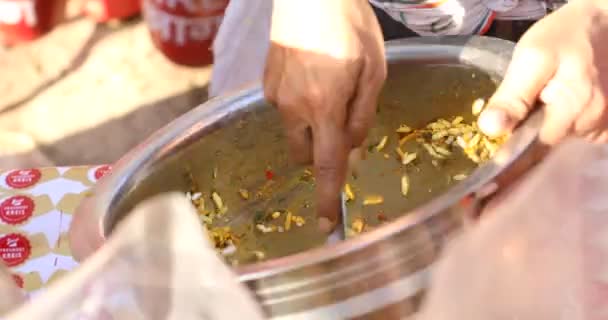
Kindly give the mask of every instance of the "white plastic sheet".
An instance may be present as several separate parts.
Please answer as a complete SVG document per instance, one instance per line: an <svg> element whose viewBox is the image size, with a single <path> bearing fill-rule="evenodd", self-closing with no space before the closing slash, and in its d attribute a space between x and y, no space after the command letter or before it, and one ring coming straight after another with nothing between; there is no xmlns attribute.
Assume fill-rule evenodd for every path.
<svg viewBox="0 0 608 320"><path fill-rule="evenodd" d="M213 45L214 63L209 92L212 97L240 89L246 86L261 82L267 53L269 45L272 10L272 0L231 0L226 10L224 18Z"/></svg>
<svg viewBox="0 0 608 320"><path fill-rule="evenodd" d="M121 223L108 242L93 256L73 272L54 284L39 296L8 314L4 320L50 320L65 319L94 320L173 319L177 320L192 319L263 319L262 312L249 292L240 284L210 245L196 214L184 195L170 194L145 202ZM0 276L1 306L6 306L10 296L13 309L19 303L19 294L10 278Z"/></svg>

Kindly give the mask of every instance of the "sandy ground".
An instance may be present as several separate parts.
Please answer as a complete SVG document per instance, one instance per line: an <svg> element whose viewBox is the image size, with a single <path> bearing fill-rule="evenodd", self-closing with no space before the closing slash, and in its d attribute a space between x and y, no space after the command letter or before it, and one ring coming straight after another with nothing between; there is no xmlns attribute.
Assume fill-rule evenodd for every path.
<svg viewBox="0 0 608 320"><path fill-rule="evenodd" d="M92 164L111 163L163 125L206 100L210 68L187 68L174 65L163 56L152 44L144 24L139 19L116 26L98 25L84 18L75 18L56 28L53 32L36 42L8 49L0 49L0 168L18 168L38 166Z"/></svg>

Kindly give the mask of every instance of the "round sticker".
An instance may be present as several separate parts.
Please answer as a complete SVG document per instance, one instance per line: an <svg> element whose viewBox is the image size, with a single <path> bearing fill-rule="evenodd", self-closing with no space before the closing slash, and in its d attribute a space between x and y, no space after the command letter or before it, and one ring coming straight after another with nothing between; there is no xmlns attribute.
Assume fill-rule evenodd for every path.
<svg viewBox="0 0 608 320"><path fill-rule="evenodd" d="M103 165L105 166L98 167L95 171L94 174L95 179L98 180L105 176L106 175L111 171L111 166L107 165Z"/></svg>
<svg viewBox="0 0 608 320"><path fill-rule="evenodd" d="M10 173L6 177L6 184L11 187L16 189L20 189L27 188L35 184L40 180L41 176L41 172L36 169L27 169L23 170L16 170Z"/></svg>
<svg viewBox="0 0 608 320"><path fill-rule="evenodd" d="M29 219L32 215L34 211L35 205L34 201L30 198L26 196L17 195L9 198L3 201L0 205L0 220L8 224L19 224Z"/></svg>
<svg viewBox="0 0 608 320"><path fill-rule="evenodd" d="M15 282L19 288L23 288L24 286L24 282L23 278L19 275L15 274L12 274L12 277Z"/></svg>
<svg viewBox="0 0 608 320"><path fill-rule="evenodd" d="M0 238L0 258L5 262L8 267L16 266L26 261L31 253L31 247L30 243L28 239L22 235L18 234L8 234Z"/></svg>

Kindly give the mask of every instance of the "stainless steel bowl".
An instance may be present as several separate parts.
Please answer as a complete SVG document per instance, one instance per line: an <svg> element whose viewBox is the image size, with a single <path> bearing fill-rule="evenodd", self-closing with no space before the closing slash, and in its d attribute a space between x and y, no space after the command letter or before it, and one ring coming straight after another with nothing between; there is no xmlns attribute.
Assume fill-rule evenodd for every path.
<svg viewBox="0 0 608 320"><path fill-rule="evenodd" d="M494 159L475 170L466 180L452 187L441 195L401 216L394 221L353 239L335 245L323 247L280 258L236 268L239 278L251 288L270 317L278 319L290 316L297 319L379 318L383 319L404 318L414 313L423 295L431 267L441 249L453 234L463 226L467 206L461 201L492 182L495 178L517 163L537 138L540 115L535 115L520 126ZM175 189L188 190L182 176L184 159L197 163L204 162L207 152L196 147L198 141L255 110L267 109L261 88L252 88L230 95L212 99L166 126L128 154L114 166L113 173L97 185L92 196L84 200L75 217L70 234L70 239L75 256L82 260L100 246L122 216L138 202L155 194ZM514 46L510 42L482 37L455 37L451 38L419 38L387 42L387 56L389 63L389 78L387 87L399 88L391 83L391 70L401 70L411 64L444 64L469 66L478 69L498 83L505 72ZM433 114L432 110L416 111L423 118ZM398 90L388 95L399 96Z"/></svg>

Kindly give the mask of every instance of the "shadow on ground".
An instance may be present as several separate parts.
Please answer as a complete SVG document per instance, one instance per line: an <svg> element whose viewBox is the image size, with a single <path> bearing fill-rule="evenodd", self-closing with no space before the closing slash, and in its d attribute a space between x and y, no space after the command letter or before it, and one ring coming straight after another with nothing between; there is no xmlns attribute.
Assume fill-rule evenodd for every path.
<svg viewBox="0 0 608 320"><path fill-rule="evenodd" d="M51 144L39 145L37 150L29 152L23 152L0 158L0 168L6 169L11 168L22 168L59 165L64 166L108 164L114 162L131 149L143 141L153 133L171 121L207 100L207 86L194 88L185 92L144 105L139 106L132 112L124 116L110 120L88 130L69 136ZM116 143L113 139L121 139L120 143Z"/></svg>
<svg viewBox="0 0 608 320"><path fill-rule="evenodd" d="M7 105L0 106L0 115L13 111L36 97L40 94L80 68L88 58L94 46L105 38L113 33L117 30L102 24L97 24L94 30L87 39L68 66L62 70L55 76L42 83L33 89L31 92L20 99ZM79 20L75 19L65 23L69 23Z"/></svg>

